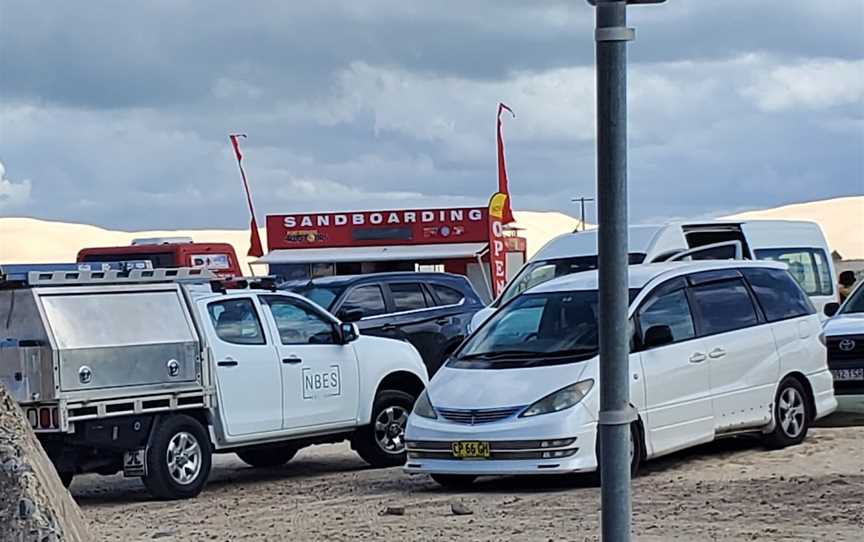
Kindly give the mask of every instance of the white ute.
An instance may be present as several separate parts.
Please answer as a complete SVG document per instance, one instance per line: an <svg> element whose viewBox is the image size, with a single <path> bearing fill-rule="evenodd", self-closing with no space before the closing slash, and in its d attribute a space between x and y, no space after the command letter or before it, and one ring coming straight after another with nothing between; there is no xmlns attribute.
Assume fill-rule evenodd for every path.
<svg viewBox="0 0 864 542"><path fill-rule="evenodd" d="M404 426L415 399L427 385L427 373L419 353L407 342L359 335L355 325L344 323L301 296L275 290L265 281L218 282L205 271L193 269L161 269L120 272L30 272L23 281L0 281L0 381L19 402L66 485L77 474L93 472L109 475L121 470L128 476L140 476L153 496L165 499L190 498L201 492L209 475L212 453L233 452L252 467L273 467L287 462L302 446L346 440L373 467L404 465Z"/></svg>

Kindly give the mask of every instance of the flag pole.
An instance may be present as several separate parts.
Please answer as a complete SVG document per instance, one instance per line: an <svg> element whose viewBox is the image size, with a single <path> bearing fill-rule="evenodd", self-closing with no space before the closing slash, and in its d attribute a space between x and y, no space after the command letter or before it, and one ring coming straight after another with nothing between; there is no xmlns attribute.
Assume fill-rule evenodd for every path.
<svg viewBox="0 0 864 542"><path fill-rule="evenodd" d="M229 134L229 139L232 145L241 175L242 180L251 217L250 224L250 247L247 256L252 256L260 258L264 254L256 219L250 190L248 182L242 162L242 154L239 147L238 138L246 138L246 134Z"/></svg>

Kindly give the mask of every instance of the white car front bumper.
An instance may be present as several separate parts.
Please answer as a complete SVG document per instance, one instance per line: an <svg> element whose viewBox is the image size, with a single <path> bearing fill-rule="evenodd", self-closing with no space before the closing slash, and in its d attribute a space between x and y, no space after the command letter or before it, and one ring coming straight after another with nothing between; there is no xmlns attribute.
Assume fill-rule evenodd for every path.
<svg viewBox="0 0 864 542"><path fill-rule="evenodd" d="M597 429L596 420L582 404L562 412L527 418L513 418L498 422L471 425L452 422L440 417L434 420L411 414L406 430L408 457L404 471L410 474L521 475L556 474L594 471L597 467L595 448ZM473 441L488 442L491 454L489 459L457 459L451 451L452 442Z"/></svg>

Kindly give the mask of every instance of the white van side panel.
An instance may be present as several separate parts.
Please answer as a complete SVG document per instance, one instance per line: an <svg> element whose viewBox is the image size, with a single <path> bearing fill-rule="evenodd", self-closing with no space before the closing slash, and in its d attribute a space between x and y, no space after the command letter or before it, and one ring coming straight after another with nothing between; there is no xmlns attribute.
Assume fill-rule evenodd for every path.
<svg viewBox="0 0 864 542"><path fill-rule="evenodd" d="M752 250L775 248L789 248L806 247L823 248L829 255L827 243L820 228L816 223L801 221L790 221L767 220L763 221L750 221L744 222L740 225Z"/></svg>
<svg viewBox="0 0 864 542"><path fill-rule="evenodd" d="M642 251L646 253L645 263L652 263L657 257L667 255L672 252L685 251L688 247L681 225L674 224L657 229L650 241L644 245L647 247ZM630 252L637 252L631 246ZM631 232L631 240L633 235Z"/></svg>
<svg viewBox="0 0 864 542"><path fill-rule="evenodd" d="M587 231L563 234L549 241L530 258L529 262L544 260L585 256L596 256L598 252L598 229L593 229ZM629 252L634 253L647 253L657 246L658 240L663 239L661 247L676 241L665 241L666 238L675 239L675 235L667 233L668 226L644 225L629 226L628 232ZM678 244L672 247L687 247L680 229L678 227Z"/></svg>

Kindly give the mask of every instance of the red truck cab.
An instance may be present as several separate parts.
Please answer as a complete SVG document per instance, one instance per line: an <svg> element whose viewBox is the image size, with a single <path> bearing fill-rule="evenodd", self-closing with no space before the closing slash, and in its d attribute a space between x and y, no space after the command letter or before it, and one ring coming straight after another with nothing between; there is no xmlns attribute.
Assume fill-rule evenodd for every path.
<svg viewBox="0 0 864 542"><path fill-rule="evenodd" d="M130 260L140 261L147 260L151 262L154 268L170 268L183 267L206 268L221 276L242 276L237 257L232 245L225 243L197 243L186 237L170 237L166 238L157 238L135 239L130 246L84 248L78 252L77 262L82 263L111 262Z"/></svg>

